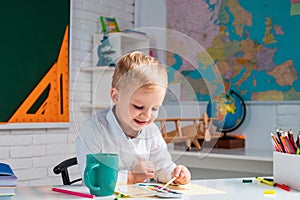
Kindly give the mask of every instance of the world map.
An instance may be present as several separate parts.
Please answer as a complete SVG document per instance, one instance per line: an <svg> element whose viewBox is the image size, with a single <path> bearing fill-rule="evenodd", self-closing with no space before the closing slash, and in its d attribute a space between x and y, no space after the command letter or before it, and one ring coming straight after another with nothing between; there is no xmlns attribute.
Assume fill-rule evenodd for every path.
<svg viewBox="0 0 300 200"><path fill-rule="evenodd" d="M300 15L290 15L290 1L260 0L262 1L234 0L166 0L167 10L167 25L169 29L183 33L197 42L205 49L206 53L200 52L191 52L191 45L176 37L168 36L167 46L177 45L180 40L181 55L172 52L168 56L169 75L170 84L180 84L180 100L187 101L195 100L200 101L208 101L216 93L220 93L221 88L220 84L239 93L245 101L281 101L300 100L300 82L298 72L300 72ZM197 58L198 66L194 66L188 61L191 56ZM221 73L222 83L214 78L216 73ZM208 62L206 57L207 52L212 59L214 63ZM212 64L217 66L218 72L213 69ZM192 92L186 88L192 88Z"/></svg>

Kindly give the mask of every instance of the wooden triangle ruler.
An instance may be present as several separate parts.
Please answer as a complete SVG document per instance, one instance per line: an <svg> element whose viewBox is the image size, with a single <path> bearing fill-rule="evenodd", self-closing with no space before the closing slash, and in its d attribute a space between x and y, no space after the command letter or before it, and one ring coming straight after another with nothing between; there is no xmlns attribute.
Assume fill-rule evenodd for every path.
<svg viewBox="0 0 300 200"><path fill-rule="evenodd" d="M69 122L69 79L68 46L68 27L66 27L62 43L57 62L53 64L51 68L26 99L9 120L8 123L16 123L39 122ZM34 112L30 111L32 107L44 93L46 96L39 106Z"/></svg>

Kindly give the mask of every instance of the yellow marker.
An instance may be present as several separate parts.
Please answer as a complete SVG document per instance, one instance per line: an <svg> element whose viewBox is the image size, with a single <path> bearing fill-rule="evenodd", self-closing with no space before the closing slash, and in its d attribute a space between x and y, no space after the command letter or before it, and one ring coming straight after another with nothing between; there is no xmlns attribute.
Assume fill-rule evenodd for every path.
<svg viewBox="0 0 300 200"><path fill-rule="evenodd" d="M264 194L276 194L276 190L264 190Z"/></svg>
<svg viewBox="0 0 300 200"><path fill-rule="evenodd" d="M274 183L266 180L262 178L258 177L255 178L265 184L272 186L274 186Z"/></svg>

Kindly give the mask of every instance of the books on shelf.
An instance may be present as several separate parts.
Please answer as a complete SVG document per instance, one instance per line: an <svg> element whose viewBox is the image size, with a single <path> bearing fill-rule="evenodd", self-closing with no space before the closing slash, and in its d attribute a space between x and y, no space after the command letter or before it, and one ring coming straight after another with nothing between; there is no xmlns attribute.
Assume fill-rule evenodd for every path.
<svg viewBox="0 0 300 200"><path fill-rule="evenodd" d="M10 166L9 165L4 163L0 163L0 196L10 196L15 194L15 190L17 183L17 178L14 173Z"/></svg>

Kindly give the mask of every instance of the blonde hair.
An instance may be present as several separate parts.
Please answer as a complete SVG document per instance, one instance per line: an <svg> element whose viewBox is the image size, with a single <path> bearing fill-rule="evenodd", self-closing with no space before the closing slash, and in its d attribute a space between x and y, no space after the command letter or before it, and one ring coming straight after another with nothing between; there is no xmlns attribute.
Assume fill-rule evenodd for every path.
<svg viewBox="0 0 300 200"><path fill-rule="evenodd" d="M112 88L121 89L136 89L141 87L149 89L152 89L158 86L161 86L167 88L168 81L167 78L167 72L164 66L155 58L144 54L138 51L133 51L135 52L128 53L122 56L117 62L115 70L113 76L112 84Z"/></svg>

